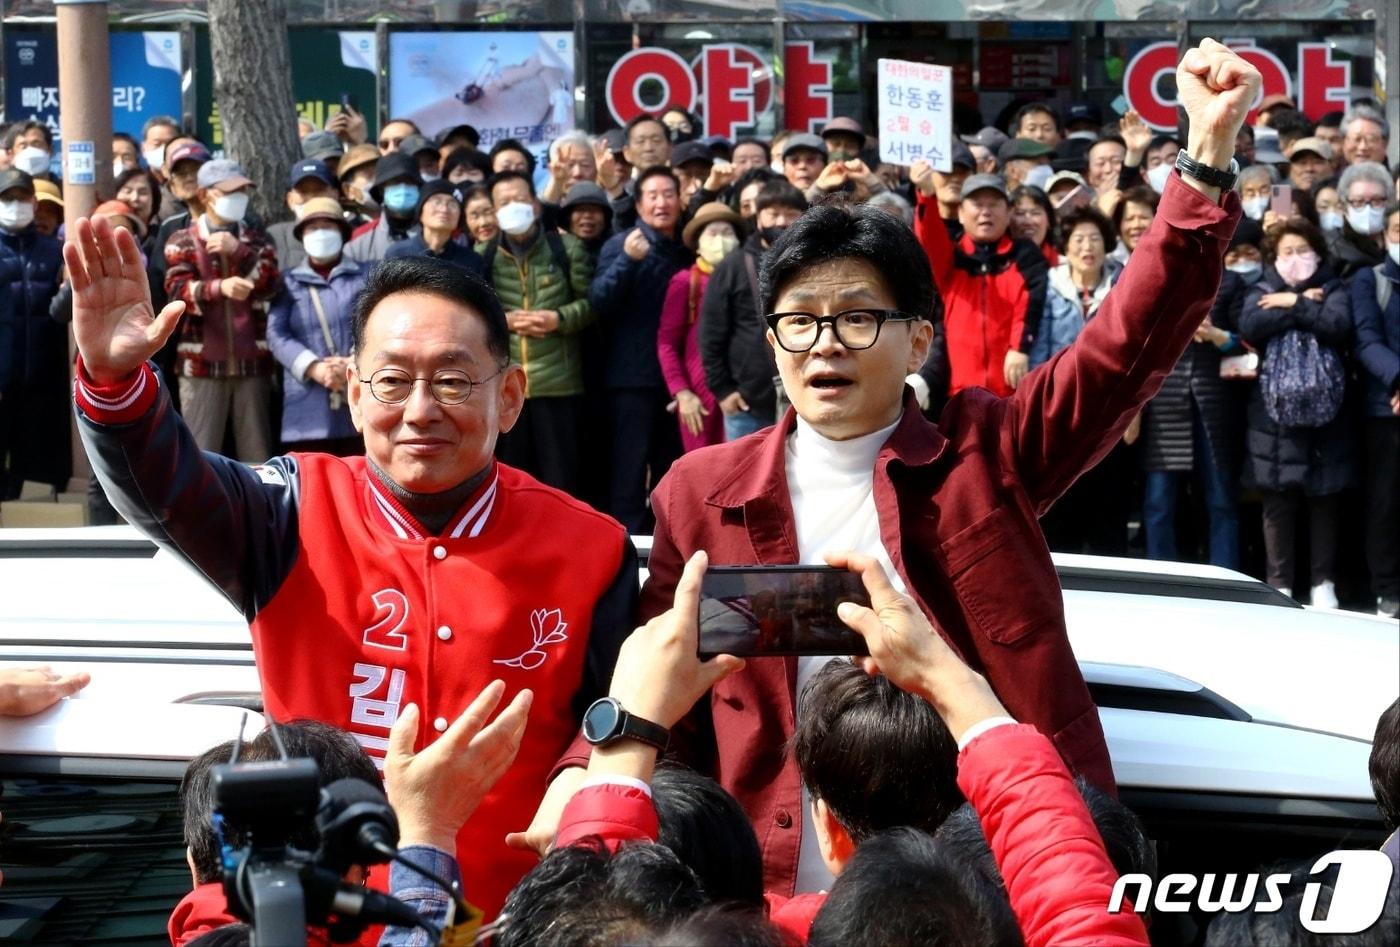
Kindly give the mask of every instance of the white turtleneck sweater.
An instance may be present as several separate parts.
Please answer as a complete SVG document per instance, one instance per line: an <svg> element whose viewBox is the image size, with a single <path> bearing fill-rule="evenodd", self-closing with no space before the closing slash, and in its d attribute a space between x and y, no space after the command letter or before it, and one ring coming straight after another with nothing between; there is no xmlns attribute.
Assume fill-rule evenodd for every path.
<svg viewBox="0 0 1400 947"><path fill-rule="evenodd" d="M851 440L835 441L820 435L799 416L794 433L787 440L785 456L786 477L794 515L799 559L801 564L825 565L824 553L852 551L876 557L897 589L906 591L882 542L873 492L873 478L875 458L899 422ZM810 797L803 787L803 822L796 888L797 894L828 889L834 878L822 861L811 814ZM799 657L797 691L800 696L804 687L831 658L827 657Z"/></svg>

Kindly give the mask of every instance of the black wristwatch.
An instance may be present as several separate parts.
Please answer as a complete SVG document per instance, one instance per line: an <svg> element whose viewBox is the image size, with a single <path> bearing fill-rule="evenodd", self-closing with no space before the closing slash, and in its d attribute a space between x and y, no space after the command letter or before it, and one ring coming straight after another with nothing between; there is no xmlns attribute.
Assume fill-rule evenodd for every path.
<svg viewBox="0 0 1400 947"><path fill-rule="evenodd" d="M1207 185L1218 187L1223 191L1231 190L1234 186L1240 169L1236 160L1232 157L1228 170L1222 170L1192 159L1183 148L1178 152L1175 164L1176 169L1184 176L1193 178Z"/></svg>
<svg viewBox="0 0 1400 947"><path fill-rule="evenodd" d="M618 699L605 697L594 702L584 714L582 728L585 739L594 746L608 746L621 740L632 739L654 747L659 751L664 751L669 743L670 732L667 728L625 711Z"/></svg>

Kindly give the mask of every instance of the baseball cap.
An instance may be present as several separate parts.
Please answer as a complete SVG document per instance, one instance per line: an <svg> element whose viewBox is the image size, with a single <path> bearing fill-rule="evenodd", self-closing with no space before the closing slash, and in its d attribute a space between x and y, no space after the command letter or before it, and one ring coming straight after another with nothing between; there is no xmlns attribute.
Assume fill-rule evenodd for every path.
<svg viewBox="0 0 1400 947"><path fill-rule="evenodd" d="M1000 175L990 174L977 174L967 178L961 190L960 199L966 199L976 192L982 190L993 190L1009 200L1009 196L1004 179Z"/></svg>
<svg viewBox="0 0 1400 947"><path fill-rule="evenodd" d="M1046 181L1045 190L1048 195L1058 184L1068 181L1076 185L1088 187L1087 183L1083 177L1076 172L1067 170L1062 170L1055 173Z"/></svg>
<svg viewBox="0 0 1400 947"><path fill-rule="evenodd" d="M292 167L289 176L288 188L293 189L302 181L310 178L314 178L333 188L338 187L338 182L326 164L319 160L311 160L305 159L295 163Z"/></svg>
<svg viewBox="0 0 1400 947"><path fill-rule="evenodd" d="M1096 126L1103 125L1102 113L1097 105L1087 102L1077 102L1070 105L1065 114L1065 124L1072 124L1078 122L1089 122Z"/></svg>
<svg viewBox="0 0 1400 947"><path fill-rule="evenodd" d="M951 144L951 164L955 167L960 165L970 170L976 168L976 160L969 148L955 137Z"/></svg>
<svg viewBox="0 0 1400 947"><path fill-rule="evenodd" d="M1318 137L1308 137L1296 141L1288 152L1288 157L1290 161L1296 160L1299 156L1305 153L1312 153L1328 161L1332 161L1333 155L1331 145L1323 139Z"/></svg>
<svg viewBox="0 0 1400 947"><path fill-rule="evenodd" d="M708 165L714 162L714 155L710 148L701 141L688 141L676 145L672 152L671 159L671 166L675 169L692 162L700 162Z"/></svg>
<svg viewBox="0 0 1400 947"><path fill-rule="evenodd" d="M166 156L167 165L172 169L179 163L186 160L192 160L204 163L211 160L211 156L207 149L201 144L196 142L190 142L182 145Z"/></svg>
<svg viewBox="0 0 1400 947"><path fill-rule="evenodd" d="M254 185L244 170L238 163L227 159L209 160L202 165L198 172L197 183L200 188L218 187L236 188Z"/></svg>
<svg viewBox="0 0 1400 947"><path fill-rule="evenodd" d="M1049 146L1033 139L1021 138L1007 139L998 150L998 157L1003 163L1011 160L1033 158L1052 155L1054 150Z"/></svg>
<svg viewBox="0 0 1400 947"><path fill-rule="evenodd" d="M829 134L837 133L857 135L863 140L866 134L861 124L853 118L842 116L833 119L824 126L821 132L821 137L824 138Z"/></svg>
<svg viewBox="0 0 1400 947"><path fill-rule="evenodd" d="M145 222L141 220L138 214L126 202L118 200L110 200L97 205L92 212L91 216L102 216L106 217L119 216L125 216L131 223L132 229L139 238L144 238L147 230Z"/></svg>
<svg viewBox="0 0 1400 947"><path fill-rule="evenodd" d="M781 155L784 159L794 151L803 150L817 151L824 159L828 156L828 150L823 140L819 136L808 133L798 133L790 136L784 144Z"/></svg>
<svg viewBox="0 0 1400 947"><path fill-rule="evenodd" d="M1008 140L1008 136L995 127L987 126L979 130L976 134L961 136L962 141L969 145L977 145L986 148L995 153L999 150L1002 145Z"/></svg>
<svg viewBox="0 0 1400 947"><path fill-rule="evenodd" d="M317 131L309 134L301 140L301 149L304 158L321 160L339 157L345 153L344 145L335 133L327 131Z"/></svg>
<svg viewBox="0 0 1400 947"><path fill-rule="evenodd" d="M410 134L403 139L399 147L399 151L405 154L416 156L425 151L430 151L436 154L438 149L436 145L421 134Z"/></svg>
<svg viewBox="0 0 1400 947"><path fill-rule="evenodd" d="M64 207L62 193L57 184L51 181L41 179L33 181L33 188L37 200L42 202L46 201Z"/></svg>
<svg viewBox="0 0 1400 947"><path fill-rule="evenodd" d="M20 189L32 195L35 191L33 178L27 173L17 168L8 168L0 171L0 193L13 189Z"/></svg>

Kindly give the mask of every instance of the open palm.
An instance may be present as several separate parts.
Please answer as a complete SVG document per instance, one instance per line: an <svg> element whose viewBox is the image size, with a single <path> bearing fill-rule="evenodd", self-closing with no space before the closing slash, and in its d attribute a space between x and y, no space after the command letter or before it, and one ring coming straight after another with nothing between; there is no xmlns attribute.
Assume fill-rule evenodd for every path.
<svg viewBox="0 0 1400 947"><path fill-rule="evenodd" d="M185 307L181 301L168 304L159 315L155 314L141 255L131 231L114 229L104 217L77 220L75 234L64 246L64 257L73 290L73 323L76 342L89 376L100 385L124 379L158 352L173 331Z"/></svg>

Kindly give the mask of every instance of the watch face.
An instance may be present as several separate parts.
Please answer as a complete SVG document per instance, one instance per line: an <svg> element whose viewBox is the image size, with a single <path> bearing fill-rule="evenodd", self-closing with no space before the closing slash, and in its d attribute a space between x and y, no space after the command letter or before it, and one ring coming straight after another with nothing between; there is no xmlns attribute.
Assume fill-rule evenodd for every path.
<svg viewBox="0 0 1400 947"><path fill-rule="evenodd" d="M607 699L601 699L590 706L584 717L582 728L586 740L595 743L603 740L614 734L619 720L619 709L616 703Z"/></svg>

